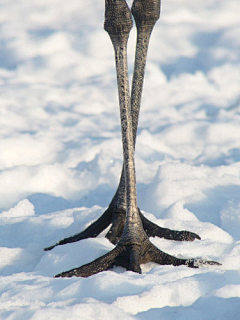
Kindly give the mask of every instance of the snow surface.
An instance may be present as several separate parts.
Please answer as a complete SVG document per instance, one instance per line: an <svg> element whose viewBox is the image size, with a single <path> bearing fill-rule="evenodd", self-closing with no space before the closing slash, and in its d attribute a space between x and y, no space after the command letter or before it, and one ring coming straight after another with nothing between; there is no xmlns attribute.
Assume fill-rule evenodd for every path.
<svg viewBox="0 0 240 320"><path fill-rule="evenodd" d="M1 278L0 319L17 320L130 319L193 320L240 320L240 108L239 104L240 72L239 50L240 46L240 1L198 0L193 1L181 0L162 1L161 21L157 24L152 36L147 66L136 150L138 190L138 204L148 218L162 226L178 230L190 230L200 235L203 240L190 243L179 243L156 238L150 240L162 250L179 257L200 257L221 262L223 266L195 269L149 264L142 266L143 275L136 274L119 268L86 278L54 279L53 275L88 262L111 250L113 246L102 234L97 238L57 247L52 251L44 252L43 248L82 230L100 216L109 203L117 187L122 161L118 103L112 45L107 34L103 30L104 1L85 0L2 0L0 14L0 213L0 262ZM129 42L129 71L132 73L136 31L132 30Z"/></svg>

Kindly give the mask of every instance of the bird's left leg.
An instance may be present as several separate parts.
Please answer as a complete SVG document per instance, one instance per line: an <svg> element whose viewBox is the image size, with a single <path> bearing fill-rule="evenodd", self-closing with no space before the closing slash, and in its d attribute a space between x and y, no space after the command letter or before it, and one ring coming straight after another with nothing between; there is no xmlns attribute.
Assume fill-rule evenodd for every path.
<svg viewBox="0 0 240 320"><path fill-rule="evenodd" d="M132 133L132 126L130 104L126 51L128 36L132 26L131 15L125 0L106 0L105 21L105 29L109 34L114 47L116 64L120 111L124 165L126 196L127 206L125 223L122 235L117 245L112 251L88 264L82 266L59 274L55 277L71 277L73 276L86 277L111 268L115 265L124 267L128 270L141 273L141 269L140 264L149 262L151 261L160 264L175 265L173 266L184 265L197 268L202 261L191 259L180 259L169 255L161 251L150 242L143 228L142 223L137 206L137 200L135 170L134 159L134 147ZM210 265L219 263L211 261L205 261L202 263Z"/></svg>
<svg viewBox="0 0 240 320"><path fill-rule="evenodd" d="M132 83L131 96L131 112L132 120L133 142L135 148L138 123L143 87L144 77L147 55L151 33L156 23L160 16L160 0L134 0L132 5L131 12L135 21L137 29L137 39ZM112 225L106 236L112 243L116 244L120 239L123 229L125 217L126 207L125 179L124 172L124 168L123 166L119 185L117 191L112 200L108 208L113 212ZM148 220L139 210L140 215L144 229L148 236L154 237L156 236L170 240L183 241L192 241L196 239L201 239L198 235L192 232L183 230L184 231L177 231L161 227Z"/></svg>
<svg viewBox="0 0 240 320"><path fill-rule="evenodd" d="M150 37L155 24L159 18L160 14L160 0L134 0L131 11L136 23L137 31L137 39L135 59L132 85L131 96L131 112L132 120L133 142L134 146L135 146L141 100L146 60ZM106 236L113 244L117 244L122 234L125 221L126 211L125 175L123 167L118 188L109 206L99 218L83 231L60 241L55 244L43 250L47 251L52 249L56 246L78 241L84 239L98 236L101 232L111 224L111 227ZM142 221L143 227L148 236L165 238L166 239L180 241L192 241L200 238L197 234L187 231L177 231L161 227L148 220L140 211L140 216Z"/></svg>

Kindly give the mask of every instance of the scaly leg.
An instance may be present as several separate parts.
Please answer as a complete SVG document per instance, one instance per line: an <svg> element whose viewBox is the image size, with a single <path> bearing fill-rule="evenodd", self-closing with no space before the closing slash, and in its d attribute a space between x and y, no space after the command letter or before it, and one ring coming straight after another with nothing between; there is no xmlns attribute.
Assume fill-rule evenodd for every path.
<svg viewBox="0 0 240 320"><path fill-rule="evenodd" d="M137 28L137 39L135 60L132 85L131 98L131 108L132 122L133 140L135 146L138 123L139 114L143 85L145 67L150 36L154 26L160 15L160 0L134 0L132 8L132 14L135 20ZM111 227L106 236L113 244L118 243L123 231L126 213L125 175L123 166L122 172L118 188L109 206L102 216L83 231L73 236L61 240L56 244L45 249L45 251L53 249L56 246L98 236L101 232L111 224ZM164 238L169 240L186 241L192 241L196 239L201 239L197 234L187 231L176 231L160 227L147 219L140 212L140 216L142 220L143 226L148 236Z"/></svg>
<svg viewBox="0 0 240 320"><path fill-rule="evenodd" d="M150 37L155 24L159 18L160 14L160 0L134 0L132 7L131 12L135 20L137 31L137 39L135 59L131 96L131 105L132 125L134 146L135 146L141 100L147 54ZM124 168L123 168L118 189L109 207L113 212L112 226L106 236L115 245L119 240L122 233L125 218L124 213L126 210L126 196L125 191ZM157 236L165 239L181 241L192 241L196 239L201 239L197 234L187 231L176 231L160 227L144 217L140 211L140 216L142 220L143 227L149 237L153 237Z"/></svg>
<svg viewBox="0 0 240 320"><path fill-rule="evenodd" d="M179 259L169 255L161 251L150 242L144 230L137 205L137 199L134 156L134 145L132 131L132 125L128 78L127 59L127 44L129 33L132 27L131 14L125 0L106 0L105 21L104 26L110 37L114 48L115 54L117 77L119 98L122 138L124 165L126 196L127 209L126 210L126 217L122 234L117 246L111 251L105 255L83 266L59 274L55 277L70 277L75 276L86 277L111 268L115 265L124 267L128 270L141 273L140 264L152 261L159 264L175 265L173 266L184 265L197 268L200 263L212 265L218 263L211 261L206 261L202 262L200 260L188 259Z"/></svg>

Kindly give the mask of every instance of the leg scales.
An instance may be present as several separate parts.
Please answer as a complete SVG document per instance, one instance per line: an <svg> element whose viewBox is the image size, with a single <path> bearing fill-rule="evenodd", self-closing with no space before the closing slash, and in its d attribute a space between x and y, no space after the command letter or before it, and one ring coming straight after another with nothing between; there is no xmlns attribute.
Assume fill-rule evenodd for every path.
<svg viewBox="0 0 240 320"><path fill-rule="evenodd" d="M111 224L111 228L106 235L106 237L112 244L117 244L122 235L125 219L126 211L114 208L108 207L103 214L99 218L83 231L77 234L59 241L55 245L48 247L43 250L47 251L51 250L56 246L79 241L84 239L97 237L99 234ZM143 227L148 237L156 237L164 238L169 240L182 241L193 241L196 239L200 240L201 238L196 234L192 232L186 231L177 231L161 227L152 222L145 217L139 209L139 214L142 221Z"/></svg>
<svg viewBox="0 0 240 320"><path fill-rule="evenodd" d="M115 266L120 266L134 272L141 273L141 269L140 264L144 264L149 262L153 262L160 265L171 265L175 266L184 265L193 268L198 268L202 266L215 265L220 265L219 263L212 261L205 261L198 259L180 259L167 254L160 250L150 242L148 238L145 238L141 244L136 244L122 245L121 242L111 251L103 256L89 263L77 268L67 271L60 273L54 277L70 277L74 276L79 277L88 277L97 273L111 269Z"/></svg>

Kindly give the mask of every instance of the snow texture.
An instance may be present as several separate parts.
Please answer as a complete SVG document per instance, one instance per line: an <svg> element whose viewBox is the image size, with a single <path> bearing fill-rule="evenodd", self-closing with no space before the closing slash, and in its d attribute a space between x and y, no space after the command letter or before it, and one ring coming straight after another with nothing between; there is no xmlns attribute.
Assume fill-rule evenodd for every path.
<svg viewBox="0 0 240 320"><path fill-rule="evenodd" d="M80 231L100 216L109 203L116 189L122 165L122 156L118 102L113 50L108 35L103 31L104 0L62 0L2 0L0 14L0 257L0 319L17 320L77 320L115 319L162 320L240 320L240 62L239 57L240 41L239 0L200 0L162 0L161 18L153 32L149 51L136 150L138 205L153 222L172 229L193 231L201 236L202 240L182 243L153 238L152 242L163 251L179 257L197 257L219 261L223 265L196 269L149 264L142 266L143 274L139 275L119 268L86 278L54 279L53 275L86 263L111 250L113 246L102 234L97 238L57 247L46 253L42 249ZM132 76L136 32L134 27L129 40L129 72Z"/></svg>

